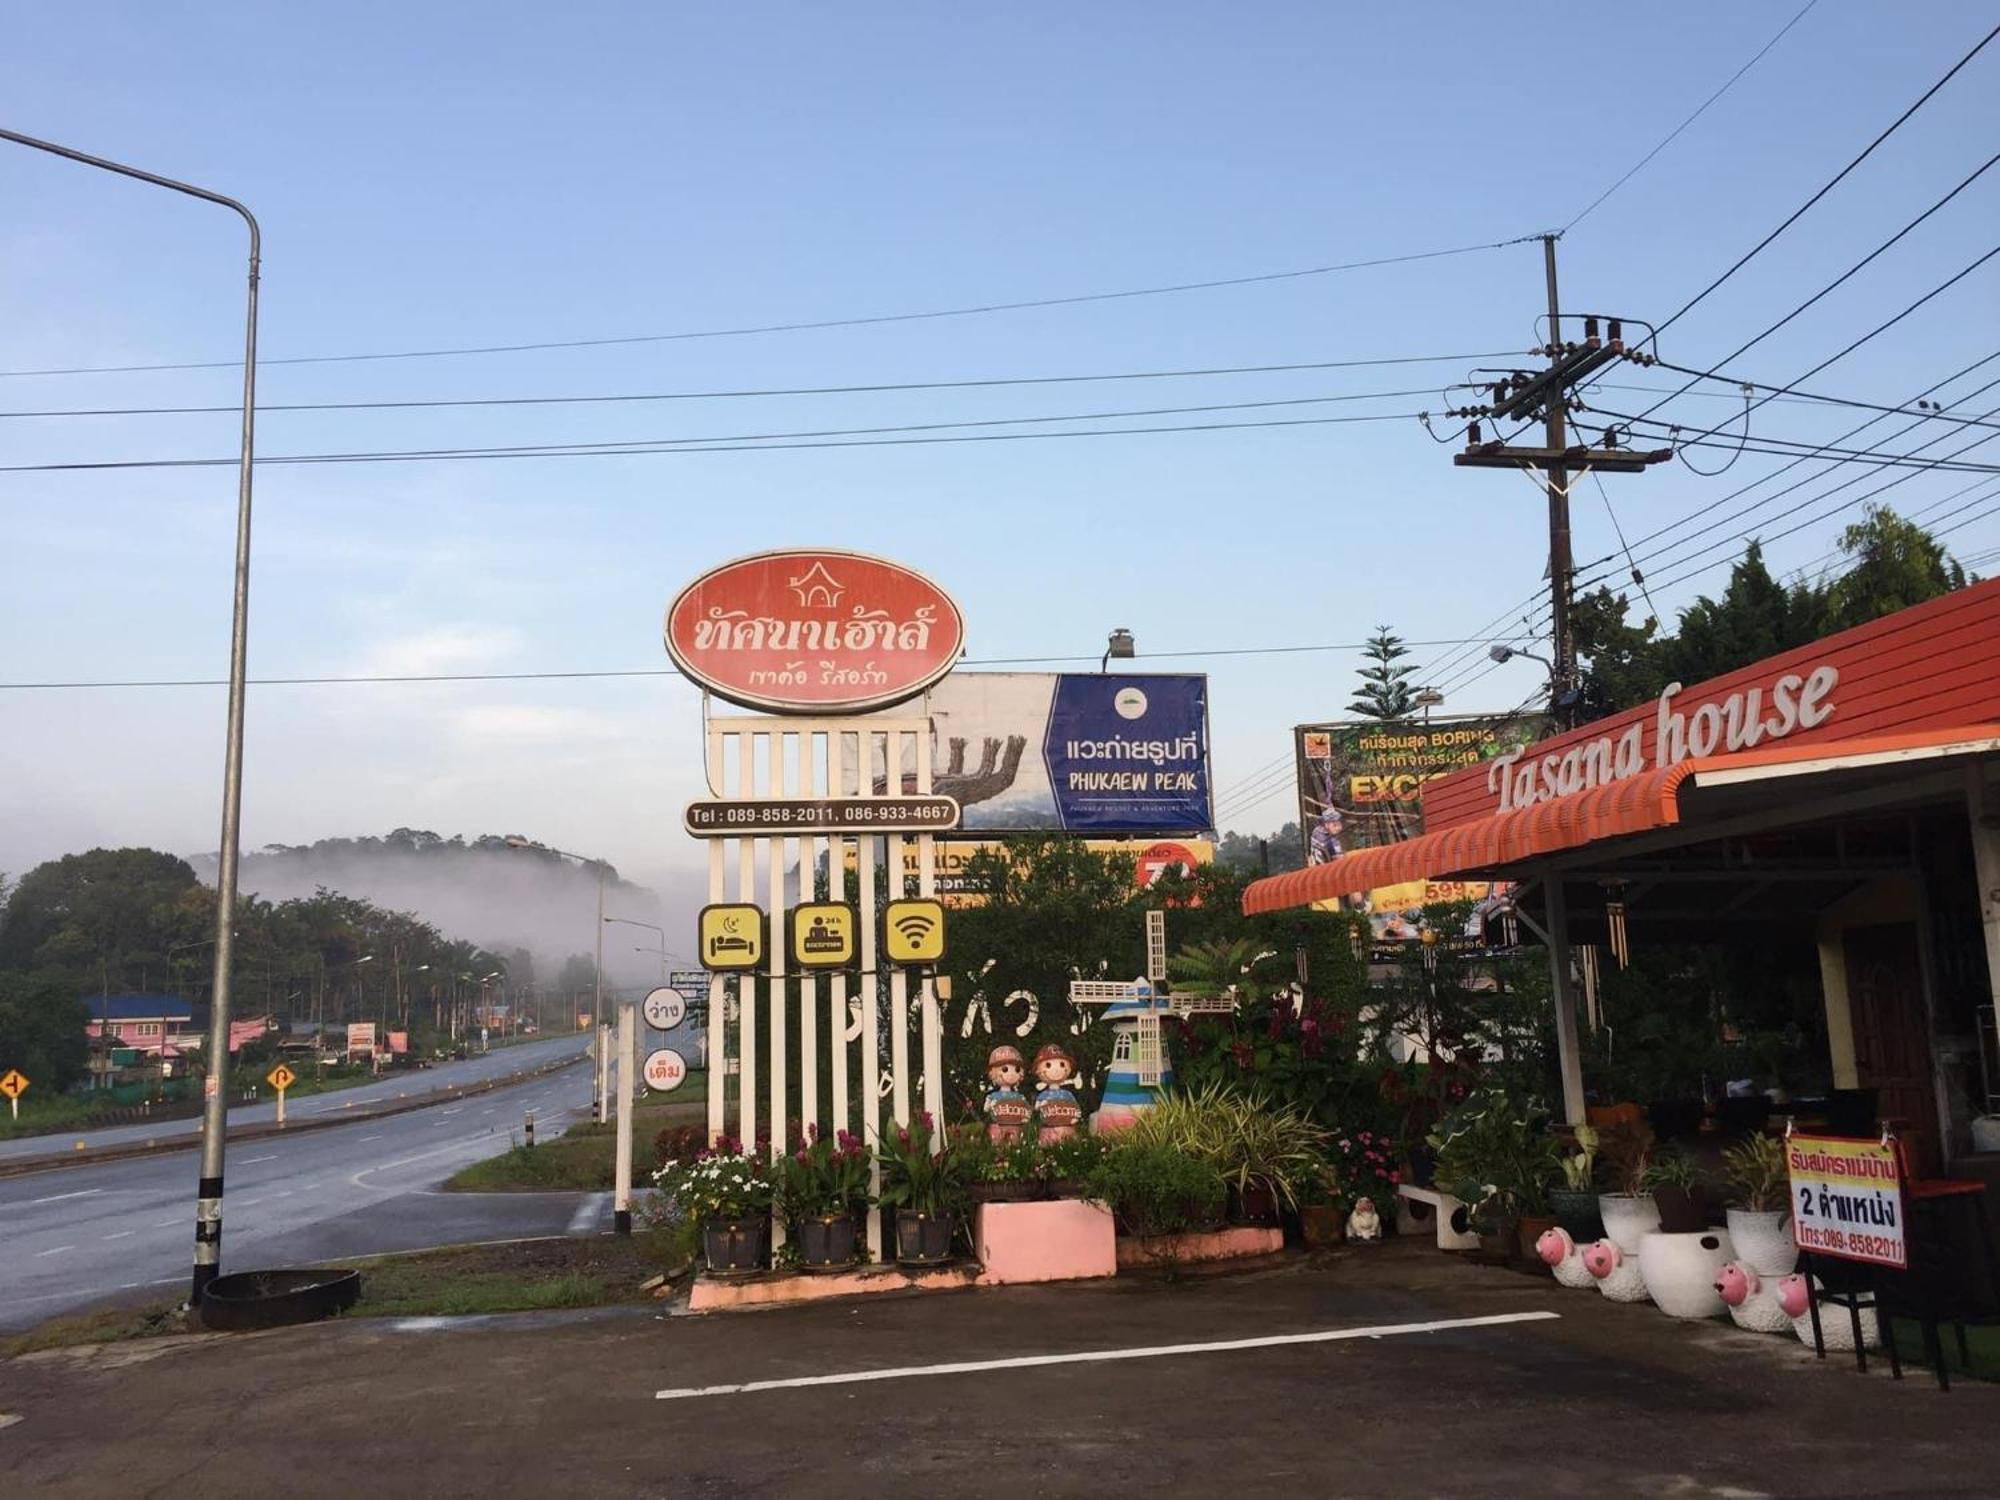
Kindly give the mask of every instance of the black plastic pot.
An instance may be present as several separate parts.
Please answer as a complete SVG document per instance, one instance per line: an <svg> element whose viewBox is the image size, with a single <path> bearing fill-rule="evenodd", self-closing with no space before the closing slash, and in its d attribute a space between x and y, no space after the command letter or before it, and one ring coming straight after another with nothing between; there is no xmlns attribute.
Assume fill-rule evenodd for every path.
<svg viewBox="0 0 2000 1500"><path fill-rule="evenodd" d="M1231 1223L1265 1227L1277 1225L1280 1221L1280 1208L1277 1194L1270 1184L1262 1181L1253 1181L1246 1188L1231 1184L1228 1191L1228 1217Z"/></svg>
<svg viewBox="0 0 2000 1500"><path fill-rule="evenodd" d="M811 1217L800 1221L796 1227L800 1268L811 1273L842 1270L852 1265L856 1257L857 1229L855 1218L847 1213Z"/></svg>
<svg viewBox="0 0 2000 1500"><path fill-rule="evenodd" d="M908 1210L899 1210L896 1214L896 1256L898 1263L907 1266L924 1266L940 1264L951 1258L951 1246L955 1222L951 1214L936 1215Z"/></svg>
<svg viewBox="0 0 2000 1500"><path fill-rule="evenodd" d="M354 1305L361 1286L360 1271L349 1269L312 1270L244 1272L218 1277L204 1290L198 1311L203 1328L219 1331L246 1331L314 1321L336 1315Z"/></svg>
<svg viewBox="0 0 2000 1500"><path fill-rule="evenodd" d="M703 1224L704 1249L708 1270L716 1274L740 1274L765 1269L770 1249L770 1220L765 1216L737 1220L709 1220Z"/></svg>
<svg viewBox="0 0 2000 1500"><path fill-rule="evenodd" d="M1657 1138L1662 1141L1687 1139L1699 1134L1704 1117L1704 1106L1700 1098L1676 1098L1651 1101L1646 1107L1648 1119Z"/></svg>
<svg viewBox="0 0 2000 1500"><path fill-rule="evenodd" d="M1595 1189L1576 1189L1562 1188L1549 1191L1550 1208L1557 1222L1579 1246L1586 1245L1604 1237L1604 1227Z"/></svg>
<svg viewBox="0 0 2000 1500"><path fill-rule="evenodd" d="M1652 1192L1660 1217L1660 1228L1662 1233L1700 1233L1708 1227L1709 1213L1705 1189L1699 1185L1689 1187L1656 1187Z"/></svg>

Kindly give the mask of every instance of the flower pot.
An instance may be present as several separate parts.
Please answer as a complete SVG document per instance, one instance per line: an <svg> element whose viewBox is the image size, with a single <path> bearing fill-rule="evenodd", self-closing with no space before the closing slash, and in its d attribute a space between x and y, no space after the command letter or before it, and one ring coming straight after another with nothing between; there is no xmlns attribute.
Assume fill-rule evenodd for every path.
<svg viewBox="0 0 2000 1500"><path fill-rule="evenodd" d="M738 1274L763 1270L768 1259L770 1246L770 1221L767 1215L734 1220L708 1220L703 1225L704 1253L709 1272L717 1274Z"/></svg>
<svg viewBox="0 0 2000 1500"><path fill-rule="evenodd" d="M1604 1194L1597 1199L1606 1237L1628 1256L1637 1255L1641 1238L1660 1229L1659 1213L1652 1194Z"/></svg>
<svg viewBox="0 0 2000 1500"><path fill-rule="evenodd" d="M1731 1207L1725 1213L1728 1230L1740 1260L1760 1277L1774 1282L1791 1272L1796 1265L1798 1253L1789 1210L1754 1211Z"/></svg>
<svg viewBox="0 0 2000 1500"><path fill-rule="evenodd" d="M904 1266L919 1266L940 1264L950 1259L954 1220L951 1214L932 1214L909 1210L899 1210L896 1215L896 1260Z"/></svg>
<svg viewBox="0 0 2000 1500"><path fill-rule="evenodd" d="M1577 1245L1586 1245L1604 1236L1605 1230L1596 1192L1590 1189L1575 1189L1564 1188L1550 1190L1550 1205L1556 1221Z"/></svg>
<svg viewBox="0 0 2000 1500"><path fill-rule="evenodd" d="M1543 1264L1538 1254L1537 1247L1543 1234L1549 1230L1557 1227L1557 1219L1552 1215L1538 1215L1524 1214L1516 1221L1517 1259L1532 1269L1539 1267Z"/></svg>
<svg viewBox="0 0 2000 1500"><path fill-rule="evenodd" d="M1655 1189L1652 1195L1658 1211L1660 1231L1668 1233L1679 1234L1699 1233L1710 1226L1706 1190L1698 1184L1690 1187L1663 1186Z"/></svg>
<svg viewBox="0 0 2000 1500"><path fill-rule="evenodd" d="M1034 1201L1043 1195L1042 1184L1036 1179L1008 1179L978 1182L971 1185L969 1193L973 1202L1011 1202Z"/></svg>
<svg viewBox="0 0 2000 1500"><path fill-rule="evenodd" d="M1720 1317L1727 1309L1715 1285L1723 1266L1735 1257L1727 1231L1710 1230L1690 1233L1660 1232L1644 1237L1637 1257L1647 1293L1661 1310L1674 1317L1694 1320Z"/></svg>
<svg viewBox="0 0 2000 1500"><path fill-rule="evenodd" d="M856 1258L857 1228L854 1216L847 1214L828 1214L806 1218L796 1225L797 1248L801 1269L809 1272L839 1270L850 1267Z"/></svg>
<svg viewBox="0 0 2000 1500"><path fill-rule="evenodd" d="M1345 1213L1338 1205L1317 1204L1304 1207L1301 1211L1301 1227L1303 1239L1309 1248L1322 1249L1342 1245L1345 1240Z"/></svg>
<svg viewBox="0 0 2000 1500"><path fill-rule="evenodd" d="M1228 1192L1228 1217L1231 1223L1269 1227L1280 1223L1279 1203L1275 1190L1269 1183L1254 1179L1248 1186L1230 1185Z"/></svg>

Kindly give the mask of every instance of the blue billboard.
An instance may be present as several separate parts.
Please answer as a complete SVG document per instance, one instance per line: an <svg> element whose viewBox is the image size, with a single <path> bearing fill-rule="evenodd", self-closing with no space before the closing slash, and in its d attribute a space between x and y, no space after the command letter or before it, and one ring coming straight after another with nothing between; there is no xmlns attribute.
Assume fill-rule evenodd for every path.
<svg viewBox="0 0 2000 1500"><path fill-rule="evenodd" d="M1213 828L1206 678L1199 674L1077 674L956 672L932 689L927 701L932 723L932 788L961 802L961 832L978 835L1056 831L1092 835L1195 835ZM913 765L904 766L903 785L914 786ZM879 764L874 779L879 790L888 782Z"/></svg>

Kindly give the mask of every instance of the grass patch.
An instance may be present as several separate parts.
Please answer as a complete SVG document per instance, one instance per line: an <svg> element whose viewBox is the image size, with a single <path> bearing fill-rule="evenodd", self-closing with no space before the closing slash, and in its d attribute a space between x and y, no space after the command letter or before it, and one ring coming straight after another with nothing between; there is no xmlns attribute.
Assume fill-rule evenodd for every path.
<svg viewBox="0 0 2000 1500"><path fill-rule="evenodd" d="M453 1248L352 1261L362 1272L361 1294L348 1318L469 1315L615 1305L649 1300L640 1287L655 1276L685 1270L686 1261L663 1231L630 1235L551 1239ZM0 1359L65 1346L103 1343L199 1331L181 1312L178 1302L114 1306L56 1318L20 1335L0 1340Z"/></svg>
<svg viewBox="0 0 2000 1500"><path fill-rule="evenodd" d="M1954 1331L1950 1323L1940 1323L1939 1337L1947 1371L1953 1380L1968 1378L1989 1382L2000 1382L2000 1327L1989 1325L1967 1326L1967 1349L1970 1356L1969 1362L1960 1357ZM1891 1328L1902 1363L1908 1368L1930 1369L1924 1344L1922 1323L1916 1319L1897 1317L1891 1320ZM1840 1319L1846 1315L1835 1309L1833 1316Z"/></svg>
<svg viewBox="0 0 2000 1500"><path fill-rule="evenodd" d="M616 1124L592 1122L572 1127L560 1136L531 1148L519 1144L497 1156L466 1166L446 1181L446 1190L487 1192L557 1190L578 1191L612 1191L615 1186ZM634 1180L647 1185L654 1167L653 1144L658 1133L669 1125L700 1124L705 1118L705 1104L676 1097L673 1103L642 1103L634 1110Z"/></svg>

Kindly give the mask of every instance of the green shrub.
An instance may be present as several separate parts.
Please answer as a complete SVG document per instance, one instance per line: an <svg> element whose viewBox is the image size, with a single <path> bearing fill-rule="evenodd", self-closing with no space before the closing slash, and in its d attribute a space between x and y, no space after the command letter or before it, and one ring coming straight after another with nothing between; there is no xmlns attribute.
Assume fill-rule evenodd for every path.
<svg viewBox="0 0 2000 1500"><path fill-rule="evenodd" d="M1227 1188L1221 1173L1210 1164L1166 1145L1123 1139L1109 1148L1087 1177L1089 1195L1108 1204L1122 1227L1131 1235L1148 1238L1179 1233L1216 1222L1223 1210Z"/></svg>

